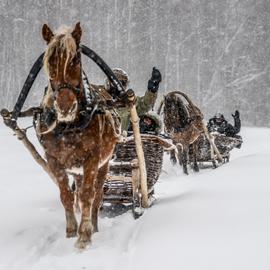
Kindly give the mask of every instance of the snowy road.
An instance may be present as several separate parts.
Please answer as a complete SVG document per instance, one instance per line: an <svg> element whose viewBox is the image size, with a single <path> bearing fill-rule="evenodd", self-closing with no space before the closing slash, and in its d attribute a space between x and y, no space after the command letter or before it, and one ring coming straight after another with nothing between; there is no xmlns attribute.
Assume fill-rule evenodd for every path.
<svg viewBox="0 0 270 270"><path fill-rule="evenodd" d="M196 174L191 172L189 176L183 176L181 168L172 167L166 159L164 171L159 182L156 186L156 204L139 219L134 221L130 211L114 218L104 217L100 218L100 232L94 235L92 247L83 252L78 252L74 247L75 239L65 239L65 231L64 212L59 200L58 191L54 184L32 159L20 142L11 136L11 132L1 124L0 129L0 145L1 149L0 164L0 270L58 269L127 270L143 269L222 270L270 269L270 188L269 165L270 157L270 129L256 128L244 128L242 132L244 143L241 150L233 150L230 162L215 170L205 169Z"/></svg>

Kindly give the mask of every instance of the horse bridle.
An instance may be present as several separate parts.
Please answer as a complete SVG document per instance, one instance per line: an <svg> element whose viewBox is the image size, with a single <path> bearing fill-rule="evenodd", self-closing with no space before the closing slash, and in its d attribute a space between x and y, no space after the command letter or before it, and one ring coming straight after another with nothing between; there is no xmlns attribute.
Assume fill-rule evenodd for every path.
<svg viewBox="0 0 270 270"><path fill-rule="evenodd" d="M60 90L65 88L68 89L69 89L76 93L77 97L80 94L81 90L81 84L82 78L79 82L78 85L74 87L72 84L64 82L65 83L60 83L56 88L54 87L51 78L50 80L50 84L51 88L55 94L56 93L60 91ZM82 71L81 58L81 53L80 55L81 50L79 47L76 52L76 55L80 54L76 61L75 64L80 64L80 67Z"/></svg>

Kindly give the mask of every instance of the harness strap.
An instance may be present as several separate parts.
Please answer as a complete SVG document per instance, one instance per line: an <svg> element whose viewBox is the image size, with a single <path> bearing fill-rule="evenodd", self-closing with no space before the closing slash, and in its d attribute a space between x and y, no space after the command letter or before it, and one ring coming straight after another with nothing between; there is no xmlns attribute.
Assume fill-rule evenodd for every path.
<svg viewBox="0 0 270 270"><path fill-rule="evenodd" d="M119 98L123 98L121 97L125 96L125 91L122 85L119 81L116 76L111 69L104 61L99 55L85 45L80 45L80 47L82 51L83 54L87 56L97 64L102 70L106 75L112 84L116 87L117 91L117 95Z"/></svg>
<svg viewBox="0 0 270 270"><path fill-rule="evenodd" d="M91 103L94 98L92 94L91 96L90 84L87 77L86 72L85 74L84 70L82 70L82 78L84 90L85 95L87 102L87 104L91 104Z"/></svg>
<svg viewBox="0 0 270 270"><path fill-rule="evenodd" d="M43 65L43 61L44 55L46 53L42 53L36 61L32 67L28 76L24 84L16 103L13 110L11 119L15 121L16 121L19 115L27 97L30 90L37 76Z"/></svg>
<svg viewBox="0 0 270 270"><path fill-rule="evenodd" d="M12 115L11 118L12 121L16 121L28 95L31 88L37 76L43 65L43 60L45 52L43 52L38 58L33 65L20 93L16 103L13 109ZM86 46L82 45L80 45L81 51L98 65L106 75L112 84L116 87L117 91L117 94L120 99L125 96L125 91L123 87L113 72L110 68L104 61L101 57L92 50Z"/></svg>

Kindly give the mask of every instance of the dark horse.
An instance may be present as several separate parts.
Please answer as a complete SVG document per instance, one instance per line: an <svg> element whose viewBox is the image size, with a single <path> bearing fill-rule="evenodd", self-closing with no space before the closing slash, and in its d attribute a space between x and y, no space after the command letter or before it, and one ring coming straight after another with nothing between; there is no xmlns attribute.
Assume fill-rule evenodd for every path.
<svg viewBox="0 0 270 270"><path fill-rule="evenodd" d="M187 95L179 91L174 91L167 94L161 104L158 110L158 114L162 113L161 112L162 106L164 106L164 129L166 133L170 136L173 142L176 146L178 151L178 158L179 162L183 167L184 174L188 174L187 166L189 162L189 152L192 147L192 158L191 156L194 171L198 171L199 169L197 162L198 143L198 138L203 135L204 131L203 126L203 115L197 106L196 107ZM174 149L171 153L171 160L176 164L175 152ZM182 98L184 98L187 103L186 105Z"/></svg>
<svg viewBox="0 0 270 270"><path fill-rule="evenodd" d="M82 78L82 74L81 55L79 47L82 31L79 23L77 23L74 29L64 29L55 35L45 23L42 30L42 35L48 46L45 53L44 60L44 67L49 78L49 84L42 103L43 112L36 121L36 130L38 138L44 149L46 158L50 169L57 181L60 191L61 201L65 209L66 221L66 237L74 237L78 235L76 246L84 249L91 240L92 233L98 230L98 213L101 203L103 195L103 186L109 167L109 161L111 157L118 138L115 116L112 110L109 110L105 107L102 113L95 113L92 104L90 104L84 89ZM78 191L81 209L81 219L79 229L74 212L74 192L69 184L68 172L81 169L83 177L81 179ZM88 110L92 105L92 112Z"/></svg>

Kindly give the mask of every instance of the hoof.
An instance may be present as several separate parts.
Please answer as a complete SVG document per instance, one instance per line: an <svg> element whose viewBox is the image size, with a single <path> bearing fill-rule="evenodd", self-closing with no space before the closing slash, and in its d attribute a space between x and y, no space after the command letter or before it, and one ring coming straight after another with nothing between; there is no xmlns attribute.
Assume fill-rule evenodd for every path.
<svg viewBox="0 0 270 270"><path fill-rule="evenodd" d="M92 227L92 233L95 233L99 231L98 226L98 222L94 222L93 226Z"/></svg>
<svg viewBox="0 0 270 270"><path fill-rule="evenodd" d="M182 171L185 173L183 174L189 175L188 171L186 170Z"/></svg>
<svg viewBox="0 0 270 270"><path fill-rule="evenodd" d="M81 237L79 237L75 244L75 247L81 250L85 249L90 246L91 242L90 240L86 241L81 239Z"/></svg>

